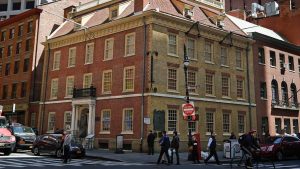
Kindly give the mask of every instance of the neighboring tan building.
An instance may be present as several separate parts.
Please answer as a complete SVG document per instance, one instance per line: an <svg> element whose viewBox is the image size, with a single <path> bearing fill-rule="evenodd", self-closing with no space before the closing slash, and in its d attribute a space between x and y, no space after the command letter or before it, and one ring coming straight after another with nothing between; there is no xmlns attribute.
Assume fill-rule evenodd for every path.
<svg viewBox="0 0 300 169"><path fill-rule="evenodd" d="M165 129L170 135L175 129L180 134L182 151L187 149L188 133L189 129L193 133L200 133L202 146L207 142L210 131L216 131L218 142L223 142L233 131L237 135L247 132L251 128L256 128L256 113L254 93L252 46L253 41L245 36L226 16L222 15L223 4L218 1L207 0L201 1L179 0L113 0L100 3L94 1L79 6L68 15L79 24L68 21L64 22L49 38L44 44L47 49L44 65L44 76L42 91L42 101L40 118L42 132L52 132L57 128L71 128L75 137L94 136L96 147L114 149L116 145L116 136L122 135L124 149L130 149L136 151L146 147L146 137L149 130L154 130L158 133ZM185 80L183 65L184 43L187 47L187 52L190 59L187 76L190 99L194 104L199 119L195 121L183 121L181 106L185 101ZM189 33L185 34L192 27Z"/></svg>
<svg viewBox="0 0 300 169"><path fill-rule="evenodd" d="M255 92L257 108L257 116L258 134L263 135L267 133L274 135L282 134L283 128L287 134L299 133L300 109L300 105L299 101L300 95L300 47L288 42L282 37L273 31L237 18L229 16L231 20L253 38L256 42L253 47L254 74L259 76L254 76L255 86Z"/></svg>
<svg viewBox="0 0 300 169"><path fill-rule="evenodd" d="M39 100L40 100L41 87L43 64L44 46L40 43L44 42L46 37L57 28L59 24L63 23L64 9L72 5L78 4L80 0L61 0L56 2L40 5L38 8L34 8L6 20L0 22L0 101L0 105L3 105L3 114L12 118L11 120L33 127L37 127L38 125ZM15 113L13 113L13 104L15 104Z"/></svg>

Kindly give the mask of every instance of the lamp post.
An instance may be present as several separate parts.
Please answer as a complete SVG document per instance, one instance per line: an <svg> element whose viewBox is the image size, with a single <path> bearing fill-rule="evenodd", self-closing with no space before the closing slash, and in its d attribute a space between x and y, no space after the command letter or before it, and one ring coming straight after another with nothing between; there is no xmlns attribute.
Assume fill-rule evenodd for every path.
<svg viewBox="0 0 300 169"><path fill-rule="evenodd" d="M186 98L186 103L189 103L189 95L188 80L188 66L190 62L189 57L188 57L186 49L186 45L184 43L184 60L183 64L184 62L184 66L185 82Z"/></svg>

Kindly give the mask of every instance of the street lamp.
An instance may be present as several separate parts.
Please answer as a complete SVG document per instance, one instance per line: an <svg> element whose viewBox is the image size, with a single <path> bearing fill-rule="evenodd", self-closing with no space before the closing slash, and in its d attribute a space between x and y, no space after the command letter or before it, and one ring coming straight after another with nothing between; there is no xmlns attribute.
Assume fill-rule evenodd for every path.
<svg viewBox="0 0 300 169"><path fill-rule="evenodd" d="M183 64L184 62L184 67L185 81L186 97L186 103L189 103L189 95L188 80L188 66L190 62L189 58L187 54L186 47L185 43L184 46L184 60Z"/></svg>

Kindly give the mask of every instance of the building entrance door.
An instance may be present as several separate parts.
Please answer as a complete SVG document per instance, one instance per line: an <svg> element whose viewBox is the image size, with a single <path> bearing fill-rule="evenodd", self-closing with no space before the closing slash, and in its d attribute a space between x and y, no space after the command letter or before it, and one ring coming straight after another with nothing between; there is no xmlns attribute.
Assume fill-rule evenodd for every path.
<svg viewBox="0 0 300 169"><path fill-rule="evenodd" d="M83 109L80 113L79 121L78 125L79 129L79 137L81 138L85 138L87 136L88 122L88 118L89 110L87 108Z"/></svg>

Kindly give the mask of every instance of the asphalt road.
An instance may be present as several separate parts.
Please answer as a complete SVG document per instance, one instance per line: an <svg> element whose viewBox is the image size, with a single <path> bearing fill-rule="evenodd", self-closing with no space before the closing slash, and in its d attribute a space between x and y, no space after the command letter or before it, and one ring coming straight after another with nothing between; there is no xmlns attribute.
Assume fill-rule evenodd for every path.
<svg viewBox="0 0 300 169"><path fill-rule="evenodd" d="M134 163L121 162L105 161L97 159L91 159L87 158L81 159L72 159L70 163L64 164L61 159L59 159L49 156L34 156L29 152L17 152L19 153L14 153L9 156L4 156L0 154L0 169L32 169L36 168L43 169L57 169L61 168L68 169L120 169L159 169L163 168L182 169L197 169L201 168L208 169L213 169L220 168L229 169L231 168L229 164L223 164L220 166L213 164L207 164L209 165L201 164L197 164L173 165L168 166L164 164L158 165L154 163L146 164L138 162ZM275 168L282 169L300 169L300 160L288 160L290 161L275 162ZM265 163L263 164L259 164L258 168L265 169L269 169L273 168L271 163ZM244 168L236 164L233 164L233 169L239 169Z"/></svg>

